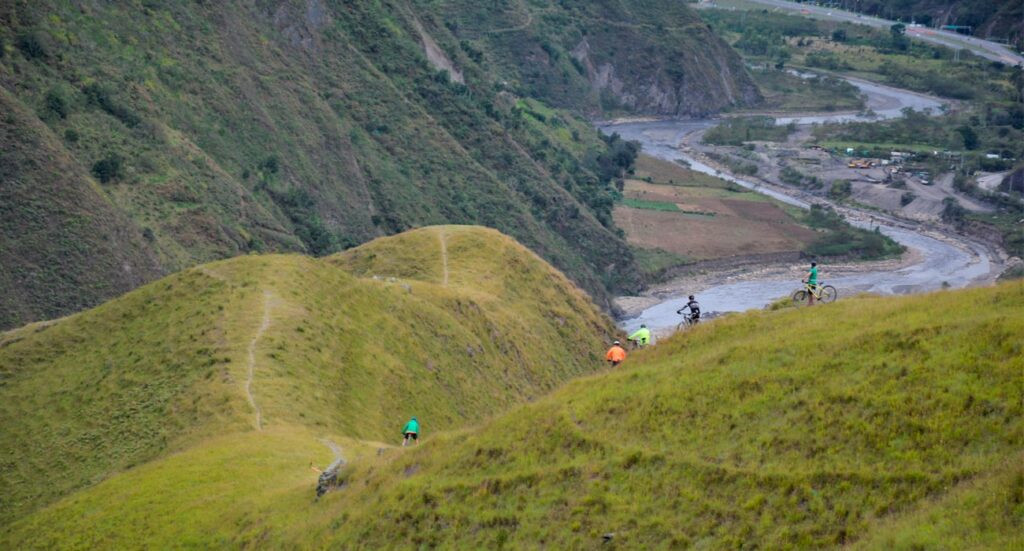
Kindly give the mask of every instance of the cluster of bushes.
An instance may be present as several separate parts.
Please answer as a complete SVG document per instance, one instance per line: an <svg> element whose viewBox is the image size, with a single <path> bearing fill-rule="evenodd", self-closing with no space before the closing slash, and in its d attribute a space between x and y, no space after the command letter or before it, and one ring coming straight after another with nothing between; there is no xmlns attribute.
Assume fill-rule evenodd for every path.
<svg viewBox="0 0 1024 551"><path fill-rule="evenodd" d="M732 145L737 146L750 141L785 141L789 135L796 131L796 125L792 123L782 126L776 125L775 118L764 116L729 118L708 130L703 137L704 143L719 145Z"/></svg>
<svg viewBox="0 0 1024 551"><path fill-rule="evenodd" d="M724 155L713 152L708 152L706 156L726 165L731 172L735 174L750 176L755 176L758 172L758 168L756 164L751 163L747 163L728 155Z"/></svg>
<svg viewBox="0 0 1024 551"><path fill-rule="evenodd" d="M869 260L875 260L896 256L904 252L904 247L881 233L877 228L872 231L855 228L846 223L831 207L813 204L804 218L804 223L813 228L829 230L805 249L804 253L817 257L841 256Z"/></svg>
<svg viewBox="0 0 1024 551"><path fill-rule="evenodd" d="M808 176L793 168L787 166L781 170L779 176L782 181L787 184L808 189L821 189L824 185L821 179L815 176Z"/></svg>
<svg viewBox="0 0 1024 551"><path fill-rule="evenodd" d="M843 200L851 196L852 192L852 185L850 181L846 180L837 180L832 183L828 192L829 197L835 200Z"/></svg>
<svg viewBox="0 0 1024 551"><path fill-rule="evenodd" d="M851 65L832 52L816 51L808 54L805 58L805 63L807 66L826 69L835 71L840 70L851 69Z"/></svg>

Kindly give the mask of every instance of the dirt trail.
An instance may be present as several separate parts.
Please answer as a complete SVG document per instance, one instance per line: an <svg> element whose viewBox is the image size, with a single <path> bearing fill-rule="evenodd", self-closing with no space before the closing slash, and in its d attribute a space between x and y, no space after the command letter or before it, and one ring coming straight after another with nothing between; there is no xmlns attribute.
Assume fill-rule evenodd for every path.
<svg viewBox="0 0 1024 551"><path fill-rule="evenodd" d="M323 438L319 441L329 448L330 448L334 455L334 460L327 468L324 472L337 471L338 468L346 463L346 462L342 454L342 448L336 443L329 439Z"/></svg>
<svg viewBox="0 0 1024 551"><path fill-rule="evenodd" d="M248 354L247 377L245 385L245 390L247 399L255 414L255 426L258 431L262 431L262 425L261 410L255 400L252 390L252 386L254 378L255 362L255 353L256 345L270 325L270 303L271 295L269 291L264 290L263 295L263 312L261 324L259 328L248 346Z"/></svg>
<svg viewBox="0 0 1024 551"><path fill-rule="evenodd" d="M439 236L443 273L442 285L446 287L448 286L449 278L448 258L446 241L447 237L446 233L443 230L439 232Z"/></svg>
<svg viewBox="0 0 1024 551"><path fill-rule="evenodd" d="M346 462L342 455L342 451L341 447L330 439L323 438L319 441L332 450L335 457L334 461L324 470L320 473L316 489L316 496L319 498L331 489L338 486L337 476L340 469Z"/></svg>
<svg viewBox="0 0 1024 551"><path fill-rule="evenodd" d="M514 32L523 31L532 24L533 18L533 14L525 4L523 7L526 12L526 20L521 24L511 27L487 30L483 31L476 31L481 34L496 34Z"/></svg>

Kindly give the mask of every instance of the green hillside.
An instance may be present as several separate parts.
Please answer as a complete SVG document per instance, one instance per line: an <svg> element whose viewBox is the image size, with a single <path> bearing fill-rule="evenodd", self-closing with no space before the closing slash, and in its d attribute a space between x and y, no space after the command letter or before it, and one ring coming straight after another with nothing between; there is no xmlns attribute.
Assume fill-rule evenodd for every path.
<svg viewBox="0 0 1024 551"><path fill-rule="evenodd" d="M606 306L608 291L635 289L642 281L631 254L611 222L615 180L631 161L622 143L604 140L580 117L627 109L642 113L699 113L756 100L757 92L736 55L702 26L689 9L676 2L531 2L500 8L475 2L298 0L198 2L119 1L82 4L50 0L17 0L0 4L0 104L3 108L0 205L0 329L67 314L120 294L158 276L200 263L252 252L306 252L321 256L407 229L441 223L481 224L510 234L562 270ZM523 108L524 97L571 109ZM53 204L53 187L72 190L65 204ZM592 53L569 55L583 41ZM675 6L660 14L647 5ZM462 19L471 16L478 26L470 29ZM675 29L656 33L655 23ZM510 20L525 14L522 26Z"/></svg>
<svg viewBox="0 0 1024 551"><path fill-rule="evenodd" d="M810 311L744 314L708 324L633 357L625 369L572 382L549 397L494 420L467 435L441 436L384 464L357 465L349 476L349 490L331 495L328 503L346 522L325 528L319 536L332 547L377 548L399 542L411 546L583 548L598 545L607 532L624 548L818 548L855 543L875 549L1010 549L1024 544L1024 285L1018 283L994 288L903 298L857 298Z"/></svg>
<svg viewBox="0 0 1024 551"><path fill-rule="evenodd" d="M0 520L0 526L130 468L119 479L159 472L159 466L131 469L145 463L180 465L182 455L216 462L242 453L235 446L263 449L253 469L266 469L288 459L274 453L303 453L304 462L330 453L318 438L392 442L409 415L419 415L430 432L461 427L548 391L567 379L599 368L601 351L615 328L570 281L514 241L490 229L440 225L376 241L343 254L318 260L296 255L248 256L206 265L155 282L97 308L56 322L30 325L0 336ZM308 498L311 472L305 462L298 472L273 474L277 481L303 481L301 493ZM365 443L342 444L350 461ZM143 494L159 501L163 492ZM190 484L216 483L204 477Z"/></svg>
<svg viewBox="0 0 1024 551"><path fill-rule="evenodd" d="M31 326L4 335L0 350L4 436L4 516L0 548L317 547L342 548L584 548L599 545L607 533L618 548L818 548L844 545L872 549L1007 549L1021 546L1024 532L1024 283L904 298L858 297L811 309L756 312L719 319L631 356L622 369L563 381L595 369L611 328L565 279L493 231L448 226L383 239L323 261L284 256L241 258L205 266L148 286L109 304L50 326ZM131 347L148 360L98 379L103 359L119 348L102 336L120 331L143 336L186 326L179 341ZM182 350L174 375L188 382L161 407L147 405L168 377L149 365L163 350ZM315 471L332 460L331 443L338 443L346 460L340 488L314 501ZM426 423L425 441L414 449L395 448L399 424L413 413ZM247 345L256 342L253 392L263 416L259 431L244 396ZM128 461L101 452L73 462L74 449L140 449ZM188 347L208 347L209 367ZM127 418L136 431L115 430ZM125 398L99 401L101 391ZM261 335L261 309L270 319ZM90 434L87 425L113 427Z"/></svg>

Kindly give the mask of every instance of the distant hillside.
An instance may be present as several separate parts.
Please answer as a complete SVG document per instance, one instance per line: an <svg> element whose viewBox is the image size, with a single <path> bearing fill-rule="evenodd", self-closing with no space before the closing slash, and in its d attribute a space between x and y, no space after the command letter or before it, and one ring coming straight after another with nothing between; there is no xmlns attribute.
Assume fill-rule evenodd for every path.
<svg viewBox="0 0 1024 551"><path fill-rule="evenodd" d="M45 502L4 511L9 524L0 528L0 546L14 548L163 548L169 546L295 548L588 548L608 545L626 549L699 548L1019 549L1024 531L1024 379L1024 283L912 297L862 297L810 309L748 313L714 321L631 357L617 370L577 379L548 395L485 421L486 416L596 366L608 327L566 282L513 244L476 229L433 228L365 246L326 262L294 257L246 258L204 266L42 330L34 325L5 335L0 359L34 358L32 366L3 380L4 461L24 477L1 494L25 497L25 488L49 488ZM170 349L185 345L182 366L165 372L190 373L195 385L137 430L133 438L112 431L81 432L79 424L133 420L146 411L137 400L166 380L118 361L66 363L84 343L129 323L141 339L179 315L197 320ZM132 461L86 472L73 487L53 473L78 473L67 452L106 445L137 446L154 427L179 431L165 451L149 450ZM272 321L257 343L254 394L264 413L263 431L252 430L252 412L242 397L246 343L259 333L259 310L269 305ZM339 488L314 502L315 466L325 466L333 454L318 438L339 443L346 461ZM395 448L397 423L413 413L426 422L425 440L415 449ZM14 417L10 397L27 395L31 384L48 392ZM216 324L191 314L188 287L197 288ZM208 368L191 351L220 341ZM111 343L105 339L81 353L100 359ZM114 389L116 399L108 412L94 400ZM437 252L447 234L448 273ZM136 346L149 359L161 348ZM491 255L468 254L487 242Z"/></svg>
<svg viewBox="0 0 1024 551"><path fill-rule="evenodd" d="M738 105L752 105L761 97L738 56L706 26L699 16L682 2L671 0L636 0L614 1L564 0L557 2L482 2L475 0L443 0L420 4L440 7L445 24L472 52L494 60L499 75L517 84L517 93L548 99L555 105L599 116L622 112L676 116L700 116Z"/></svg>
<svg viewBox="0 0 1024 551"><path fill-rule="evenodd" d="M429 433L461 427L552 390L568 378L598 369L603 348L617 330L581 291L535 255L492 229L441 225L369 243L343 254L318 260L298 255L247 256L202 266L152 283L92 310L55 322L31 325L0 335L0 526L0 548L8 548L6 531L11 522L66 496L138 466L183 452L206 454L215 441L234 443L222 453L237 453L235 446L256 446L263 455L302 449L304 462L330 451L318 439L339 438L350 462L370 441L393 442L409 415L419 415ZM219 473L227 467L208 464L192 485L235 472ZM283 476L299 476L307 494L310 471L306 462ZM260 486L260 480L233 478L223 483ZM190 470L210 459L190 460ZM281 450L268 443L284 437Z"/></svg>
<svg viewBox="0 0 1024 551"><path fill-rule="evenodd" d="M605 305L608 292L635 288L642 281L630 252L611 221L614 181L630 161L626 145L603 140L579 115L522 105L525 95L590 116L623 111L666 114L704 113L754 99L758 95L735 54L677 2L525 3L506 10L477 2L276 0L268 2L70 2L17 0L0 4L0 78L3 222L0 227L0 328L65 314L119 294L155 277L198 263L256 251L296 251L323 255L410 228L446 222L483 224L512 235L561 269Z"/></svg>
<svg viewBox="0 0 1024 551"><path fill-rule="evenodd" d="M971 34L988 39L1006 40L1021 48L1024 44L1024 4L1018 0L859 0L858 5L859 11L870 14L897 20L913 21L931 26L940 25L957 25L970 27Z"/></svg>

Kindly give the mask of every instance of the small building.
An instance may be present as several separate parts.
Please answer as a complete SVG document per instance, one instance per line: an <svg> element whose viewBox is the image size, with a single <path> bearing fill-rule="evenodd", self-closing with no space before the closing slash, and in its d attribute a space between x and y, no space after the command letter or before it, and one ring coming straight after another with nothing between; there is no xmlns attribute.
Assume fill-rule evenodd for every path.
<svg viewBox="0 0 1024 551"><path fill-rule="evenodd" d="M913 153L909 152L895 151L890 151L890 161L894 164L902 164L908 161L913 157Z"/></svg>

